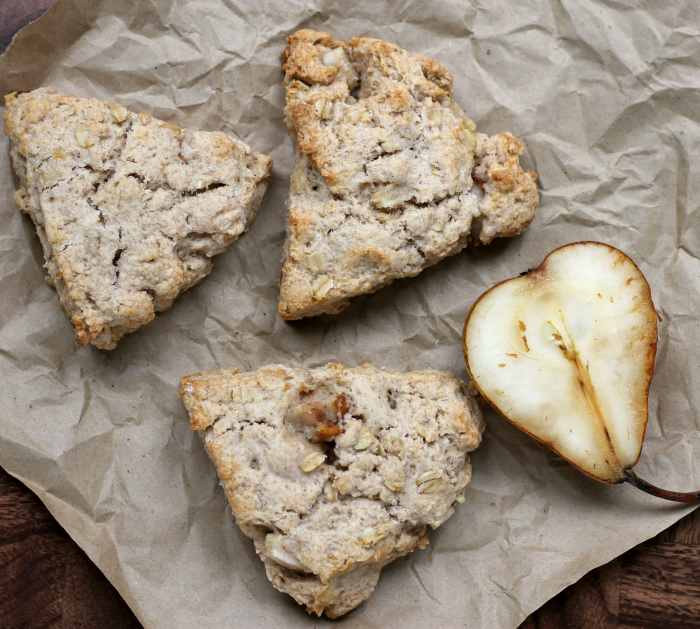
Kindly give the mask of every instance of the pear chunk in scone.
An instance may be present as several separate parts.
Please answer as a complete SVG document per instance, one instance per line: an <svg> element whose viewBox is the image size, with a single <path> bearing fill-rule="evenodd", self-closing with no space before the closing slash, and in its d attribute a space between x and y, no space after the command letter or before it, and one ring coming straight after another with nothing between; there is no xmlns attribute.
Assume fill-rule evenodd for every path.
<svg viewBox="0 0 700 629"><path fill-rule="evenodd" d="M382 568L392 560L427 544L426 527L437 528L451 516L472 476L468 453L479 445L484 426L480 410L467 386L452 374L430 370L407 373L388 372L367 364L356 369L333 364L308 370L273 364L250 374L238 374L235 369L183 377L180 394L190 414L191 428L199 430L224 486L236 521L245 535L252 538L272 584L307 607L307 611L335 618L353 609L372 594Z"/></svg>

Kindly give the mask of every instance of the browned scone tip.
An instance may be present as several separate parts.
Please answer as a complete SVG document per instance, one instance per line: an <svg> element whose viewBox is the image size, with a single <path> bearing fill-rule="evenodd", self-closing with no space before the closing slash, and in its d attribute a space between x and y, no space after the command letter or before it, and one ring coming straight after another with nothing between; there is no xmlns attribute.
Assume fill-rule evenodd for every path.
<svg viewBox="0 0 700 629"><path fill-rule="evenodd" d="M369 364L355 369L332 364L313 370L273 364L250 374L227 370L182 378L181 396L190 414L192 428L199 431L216 466L238 525L253 542L273 585L306 606L307 611L335 618L353 609L372 594L382 568L392 560L427 544L426 527L437 528L451 516L457 503L464 501L464 491L472 476L468 453L479 445L484 424L472 390L452 374L431 370L402 373L385 371Z"/></svg>
<svg viewBox="0 0 700 629"><path fill-rule="evenodd" d="M136 115L119 104L67 95L47 87L30 92L6 95L5 132L10 137L12 161L21 183L15 197L19 207L32 217L44 250L49 281L56 289L60 303L76 330L77 344L109 349L125 334L152 320L155 312L167 309L178 295L211 272L211 257L225 250L254 220L270 176L273 160L223 133L192 131L154 118L142 111Z"/></svg>
<svg viewBox="0 0 700 629"><path fill-rule="evenodd" d="M416 275L424 268L460 251L470 240L487 244L497 236L513 236L523 231L533 220L539 203L534 172L522 170L518 160L525 147L508 132L491 137L475 132L476 126L452 98L453 75L433 59L375 39L353 37L347 44L326 33L302 29L290 36L282 57L287 91L285 117L291 134L299 146L288 199L288 231L280 283L279 315L288 320L343 310L353 296L375 291L397 278Z"/></svg>

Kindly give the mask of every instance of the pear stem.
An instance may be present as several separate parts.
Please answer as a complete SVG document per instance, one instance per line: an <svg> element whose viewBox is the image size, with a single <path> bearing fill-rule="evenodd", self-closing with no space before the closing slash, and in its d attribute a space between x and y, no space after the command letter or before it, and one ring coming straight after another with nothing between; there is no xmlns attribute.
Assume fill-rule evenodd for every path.
<svg viewBox="0 0 700 629"><path fill-rule="evenodd" d="M624 471L625 476L622 482L626 482L643 491L651 495L670 501L691 503L700 501L700 491L692 492L677 492L661 489L640 478L634 473L632 468Z"/></svg>

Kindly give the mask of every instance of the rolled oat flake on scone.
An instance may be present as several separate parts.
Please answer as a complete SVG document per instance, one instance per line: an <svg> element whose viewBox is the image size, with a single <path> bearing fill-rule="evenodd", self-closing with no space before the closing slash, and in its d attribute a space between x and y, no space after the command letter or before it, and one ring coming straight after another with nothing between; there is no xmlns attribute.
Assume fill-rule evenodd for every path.
<svg viewBox="0 0 700 629"><path fill-rule="evenodd" d="M19 206L32 217L44 250L48 279L57 291L60 303L76 330L77 343L111 350L121 337L153 319L155 312L168 309L176 297L211 272L211 257L224 251L254 220L270 176L273 160L223 133L191 131L154 118L145 112L134 114L121 105L62 94L48 87L31 92L6 96L5 131L11 141L11 155L21 186L14 196Z"/></svg>
<svg viewBox="0 0 700 629"><path fill-rule="evenodd" d="M524 146L509 133L489 137L475 131L475 125L452 98L453 76L435 60L374 39L352 38L347 44L326 33L302 29L290 36L282 59L287 89L286 122L298 148L288 201L288 232L280 283L279 315L288 320L343 310L353 296L373 292L397 278L417 275L422 269L462 250L469 240L486 244L496 237L518 235L533 221L538 205L536 173L522 170L518 161Z"/></svg>
<svg viewBox="0 0 700 629"><path fill-rule="evenodd" d="M192 428L200 431L227 494L236 521L243 533L252 539L272 584L304 605L308 612L335 618L353 609L372 595L383 565L427 543L426 527L437 528L451 516L472 476L468 453L479 445L484 426L482 415L470 389L452 374L431 370L406 373L388 372L368 364L355 369L333 364L310 370L280 365L267 366L254 373L239 374L233 369L182 377L180 395L189 411Z"/></svg>

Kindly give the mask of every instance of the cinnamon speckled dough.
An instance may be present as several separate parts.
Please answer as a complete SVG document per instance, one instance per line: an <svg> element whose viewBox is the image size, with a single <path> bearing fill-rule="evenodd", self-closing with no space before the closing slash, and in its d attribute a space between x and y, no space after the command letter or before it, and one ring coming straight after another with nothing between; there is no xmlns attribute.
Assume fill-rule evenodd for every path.
<svg viewBox="0 0 700 629"><path fill-rule="evenodd" d="M388 372L369 365L348 370L338 363L310 370L279 365L267 366L254 373L240 374L234 369L183 377L180 394L189 412L192 428L200 431L222 481L238 525L253 541L274 587L291 595L311 612L337 618L371 596L383 565L427 543L426 526L437 527L450 517L472 475L467 453L478 446L484 426L482 416L470 389L452 374L430 370L407 373Z"/></svg>
<svg viewBox="0 0 700 629"><path fill-rule="evenodd" d="M508 133L490 137L474 133L475 125L452 99L453 76L435 60L374 39L352 38L347 45L328 34L303 29L289 37L283 60L287 90L286 120L292 136L298 140L297 160L288 201L288 234L280 283L279 315L287 320L343 310L352 296L372 292L398 278L416 275L424 268L460 251L470 238L486 244L498 236L514 236L526 228L534 218L539 202L535 183L536 173L520 169L521 143Z"/></svg>
<svg viewBox="0 0 700 629"><path fill-rule="evenodd" d="M60 303L76 329L77 343L111 350L121 337L153 319L155 311L167 310L179 293L192 286L212 270L211 257L225 250L254 220L272 169L272 160L220 132L190 131L151 117L146 113L132 114L121 105L62 94L48 87L30 93L6 95L5 132L12 140L11 156L21 184L15 196L18 205L32 217L43 246L49 278L58 293Z"/></svg>

